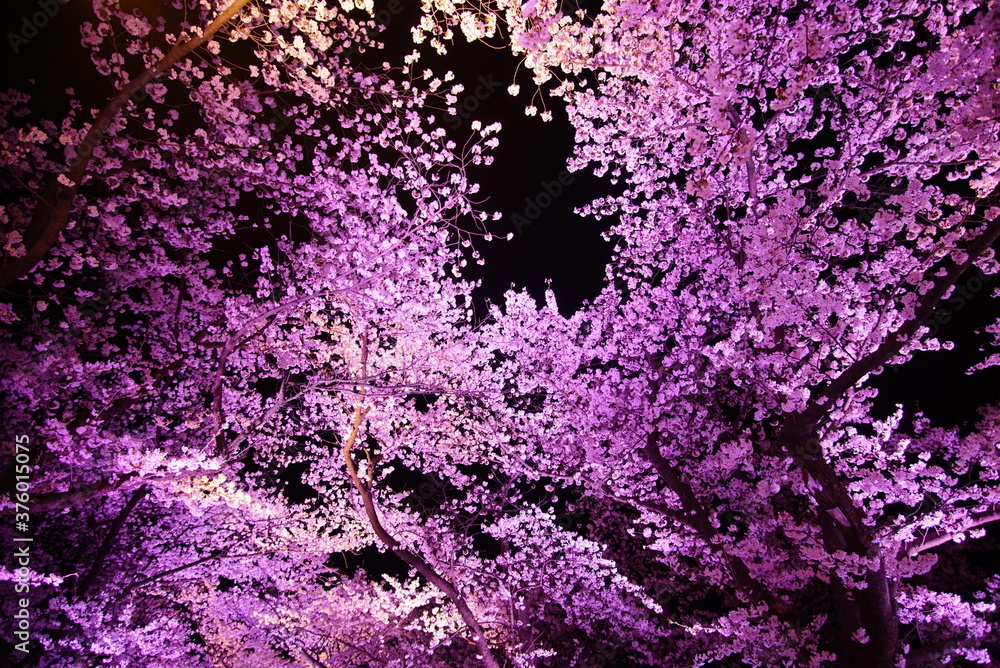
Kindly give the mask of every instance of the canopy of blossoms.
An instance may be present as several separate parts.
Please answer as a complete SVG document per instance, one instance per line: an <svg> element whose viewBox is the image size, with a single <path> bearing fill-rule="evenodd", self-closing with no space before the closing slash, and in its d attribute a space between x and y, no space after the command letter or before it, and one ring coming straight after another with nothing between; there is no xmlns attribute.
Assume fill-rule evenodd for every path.
<svg viewBox="0 0 1000 668"><path fill-rule="evenodd" d="M942 306L995 308L1000 205L1000 9L976 2L604 2L598 10L547 0L423 1L419 10L358 0L167 0L145 4L94 0L79 31L100 87L49 91L44 106L34 88L0 91L0 287L0 395L3 401L0 657L11 666L329 667L870 666L990 665L1000 659L995 521L1000 519L1000 395L990 386L970 424L944 425L902 405L885 415L878 403L884 377L932 352L971 345L970 377L996 379L1000 321L952 341L939 332ZM610 188L577 213L600 218L614 249L601 293L573 314L514 289L485 316L473 312L468 264L497 232L473 172L487 175L498 143L519 141L497 124L452 125L465 85L443 66L477 41L508 51L532 77L534 90L509 89L541 123L563 108L577 138L567 168L605 178ZM379 43L379 16L411 21L415 50L403 56Z"/></svg>

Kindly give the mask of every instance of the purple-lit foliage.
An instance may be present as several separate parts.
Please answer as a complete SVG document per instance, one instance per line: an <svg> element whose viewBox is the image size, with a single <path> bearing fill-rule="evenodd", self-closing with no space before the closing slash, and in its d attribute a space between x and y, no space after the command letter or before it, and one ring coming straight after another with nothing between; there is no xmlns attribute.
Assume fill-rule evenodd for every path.
<svg viewBox="0 0 1000 668"><path fill-rule="evenodd" d="M9 658L24 665L219 666L915 666L950 660L987 664L999 641L995 605L1000 579L975 563L969 548L1000 515L1000 410L987 395L977 424L949 429L903 409L883 418L874 410L879 374L921 352L953 347L928 329L928 318L973 272L997 273L1000 15L978 4L717 3L606 1L600 12L547 0L470 4L425 0L415 39L445 53L457 33L510 47L545 89L532 99L565 104L578 139L569 167L607 176L625 192L593 202L581 212L614 218L606 237L617 244L604 292L572 316L515 292L482 324L470 312L462 219L486 220L465 170L489 162L499 128L471 121L463 145L445 133L467 96L449 74L425 71L416 56L372 72L356 62L373 44L370 2L176 0L149 14L94 0L94 19L81 30L98 72L116 92L95 110L67 90L68 114L50 119L21 91L0 96L4 318L5 486L14 492L14 435L31 434L31 642ZM383 573L348 567L355 554L384 551ZM4 597L2 629L10 639L14 597ZM981 374L1000 364L1000 354L986 354L974 367ZM6 521L0 535L7 546L18 532ZM14 563L0 577L17 583Z"/></svg>

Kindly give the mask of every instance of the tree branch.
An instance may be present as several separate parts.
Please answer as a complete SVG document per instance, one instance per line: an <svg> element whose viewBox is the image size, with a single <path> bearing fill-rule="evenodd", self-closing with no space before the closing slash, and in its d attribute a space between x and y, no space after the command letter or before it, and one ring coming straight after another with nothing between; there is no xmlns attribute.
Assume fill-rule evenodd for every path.
<svg viewBox="0 0 1000 668"><path fill-rule="evenodd" d="M818 426L837 400L864 377L893 357L931 314L938 303L961 276L1000 236L1000 217L987 225L985 230L970 243L964 262L954 262L944 274L936 278L932 288L923 296L912 318L887 336L879 347L851 365L822 391L814 402L802 412L786 415L778 434L778 440L788 456L800 463L806 484L818 505L819 520L825 547L831 554L840 549L869 559L882 556L874 543L871 529L865 524L863 511L855 506L853 499L833 468L823 455L818 436ZM839 617L860 619L870 638L869 644L863 647L849 639L854 629L840 628L841 642L849 656L862 657L872 666L893 666L898 640L898 620L883 562L882 567L868 572L865 577L868 587L855 591L853 597L836 597ZM938 537L940 543L949 539Z"/></svg>
<svg viewBox="0 0 1000 668"><path fill-rule="evenodd" d="M714 551L720 553L726 562L735 588L753 602L766 601L773 613L784 616L788 611L787 606L771 593L749 573L749 569L743 560L731 554L717 541L718 533L712 524L708 513L689 484L681 478L659 451L660 432L654 429L647 438L644 453L666 484L681 500L682 512L671 511L667 516L673 517L696 532L708 545ZM643 503L643 505L657 511L653 504Z"/></svg>
<svg viewBox="0 0 1000 668"><path fill-rule="evenodd" d="M105 478L71 491L34 495L31 499L30 505L33 511L60 510L83 504L92 499L104 496L119 488L135 474L130 474L116 479Z"/></svg>
<svg viewBox="0 0 1000 668"><path fill-rule="evenodd" d="M356 440L362 423L370 408L362 409L360 404L355 407L352 426L343 448L343 455L350 476L361 497L367 517L377 537L399 557L448 597L457 608L462 618L472 631L484 665L488 668L500 668L489 647L489 643L481 626L466 602L464 597L453 584L438 574L430 564L421 557L407 549L387 531L381 523L369 490L357 471L351 452Z"/></svg>
<svg viewBox="0 0 1000 668"><path fill-rule="evenodd" d="M161 572L125 587L122 592L123 595L131 591L148 583L212 560L219 558L225 557L228 550L215 550L212 554L181 566ZM236 558L247 556L256 556L254 555L236 555Z"/></svg>
<svg viewBox="0 0 1000 668"><path fill-rule="evenodd" d="M119 534L128 518L138 505L142 499L149 491L148 486L143 485L135 490L110 527L106 536L96 554L93 565L84 577L79 581L76 594L78 600L84 599L100 575L107 557L110 553Z"/></svg>
<svg viewBox="0 0 1000 668"><path fill-rule="evenodd" d="M846 369L820 393L816 401L803 412L802 416L809 422L815 424L824 416L836 400L853 387L865 376L884 364L899 352L906 342L932 314L936 306L948 291L979 257L983 255L1000 236L1000 216L992 221L980 235L969 244L966 260L960 263L952 262L952 266L943 275L936 278L933 287L925 294L915 310L914 316L895 331L891 332L877 349L861 358Z"/></svg>
<svg viewBox="0 0 1000 668"><path fill-rule="evenodd" d="M956 531L935 531L919 540L910 541L903 546L902 551L909 557L915 557L920 553L951 541L956 535L980 526L1000 520L1000 511L985 511L973 515L961 529Z"/></svg>
<svg viewBox="0 0 1000 668"><path fill-rule="evenodd" d="M6 254L0 267L0 290L4 289L35 267L58 241L59 236L69 222L69 217L78 188L85 178L93 152L104 140L107 130L129 100L158 76L170 69L173 65L207 42L247 4L250 0L235 0L217 16L200 35L177 44L153 66L139 74L123 87L99 113L80 144L65 176L70 184L60 183L58 174L51 174L37 196L39 200L23 236L26 253L17 259Z"/></svg>
<svg viewBox="0 0 1000 668"><path fill-rule="evenodd" d="M734 587L751 601L766 601L771 611L780 616L785 616L789 611L786 605L770 592L750 574L749 569L743 560L729 553L718 541L718 532L712 524L709 514L690 485L682 479L662 454L659 446L662 436L660 430L655 428L647 435L643 452L660 477L679 498L681 503L681 514L671 510L669 515L692 529L714 551L720 553L727 563ZM651 355L646 358L652 370L650 393L654 399L661 385L660 360ZM652 504L642 503L647 507L656 510Z"/></svg>

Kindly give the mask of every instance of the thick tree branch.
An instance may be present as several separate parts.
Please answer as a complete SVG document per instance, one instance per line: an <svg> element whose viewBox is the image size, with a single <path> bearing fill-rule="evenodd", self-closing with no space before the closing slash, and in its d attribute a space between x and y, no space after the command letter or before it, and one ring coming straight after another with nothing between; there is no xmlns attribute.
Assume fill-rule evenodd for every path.
<svg viewBox="0 0 1000 668"><path fill-rule="evenodd" d="M666 515L679 521L693 530L707 543L712 550L721 553L727 564L735 588L753 602L766 601L774 614L784 615L789 612L788 607L770 592L750 574L749 569L743 560L729 553L718 541L718 532L711 522L710 516L689 484L682 479L659 451L660 432L654 429L647 438L644 453L666 485L680 498L682 508L681 513L672 512ZM643 505L659 512L651 503Z"/></svg>
<svg viewBox="0 0 1000 668"><path fill-rule="evenodd" d="M853 499L829 462L824 458L818 436L818 426L837 400L864 377L891 359L932 313L935 307L966 270L1000 237L1000 218L996 218L968 245L965 261L952 263L951 267L935 280L932 288L923 297L915 310L914 316L895 331L891 332L877 349L852 364L822 391L814 402L801 413L786 415L777 437L786 453L801 464L805 481L819 507L818 511L825 547L831 554L841 550L873 559L881 556L861 510L855 506ZM898 621L884 565L866 574L867 588L853 592L853 597L835 596L838 607L849 606L852 610L838 609L840 619L859 618L871 639L865 650L847 638L854 630L841 627L841 644L846 645L845 656L863 656L873 666L893 666L898 638Z"/></svg>
<svg viewBox="0 0 1000 668"><path fill-rule="evenodd" d="M91 568L79 582L76 593L77 599L84 599L101 574L106 560L111 551L118 536L128 518L149 491L148 487L144 485L135 490L109 528L104 540L98 550Z"/></svg>
<svg viewBox="0 0 1000 668"><path fill-rule="evenodd" d="M33 500L36 509L61 509L85 502L91 498L105 494L117 486L109 487L109 479L103 479L74 492L37 495ZM98 413L87 408L78 411L76 416L67 425L67 430L73 432L78 428L86 425L95 419L100 422L106 422L123 413L149 394L145 389L134 395L120 397ZM9 498L15 493L14 460L0 473L0 482L4 495ZM183 355L165 367L157 369L150 374L153 381L160 381L183 367L188 355ZM198 344L211 333L209 328L204 328L192 340L192 344ZM46 440L40 441L36 456L41 457L46 451ZM221 319L212 324L218 326L224 323Z"/></svg>
<svg viewBox="0 0 1000 668"><path fill-rule="evenodd" d="M489 643L481 626L466 602L464 597L453 584L438 574L430 564L418 555L403 547L382 525L369 490L357 471L351 452L353 448L363 421L370 408L363 409L359 404L354 410L351 430L343 446L343 455L350 476L361 497L367 517L377 537L409 566L413 568L448 597L457 608L462 618L472 631L484 665L488 668L500 668L489 647Z"/></svg>
<svg viewBox="0 0 1000 668"><path fill-rule="evenodd" d="M156 580L196 566L209 561L227 556L227 550L215 550L212 554L175 568L164 571L148 577L140 581L129 585L123 589L122 595ZM255 554L235 555L236 558L248 556L255 556L260 553Z"/></svg>
<svg viewBox="0 0 1000 668"><path fill-rule="evenodd" d="M68 223L77 190L85 178L93 152L104 140L107 130L128 101L147 85L193 51L211 40L217 31L228 23L250 0L235 0L218 15L200 35L178 43L155 64L135 77L118 92L99 113L79 146L67 174L51 174L38 194L39 201L24 233L25 254L17 258L5 254L0 270L0 290L4 289L36 266L57 242L60 235ZM68 179L68 185L59 181L60 175Z"/></svg>
<svg viewBox="0 0 1000 668"><path fill-rule="evenodd" d="M853 499L831 465L823 455L818 436L818 426L837 400L864 377L891 359L927 319L950 288L1000 236L1000 217L987 225L985 230L968 245L965 261L951 263L950 268L934 280L932 288L921 299L912 318L887 336L880 346L851 365L824 389L813 403L800 413L786 415L778 434L778 440L788 455L800 463L806 484L816 501L825 547L831 554L841 550L871 559L881 556L861 510L855 506ZM838 609L840 619L858 618L872 640L863 648L847 638L853 629L841 628L841 644L846 645L845 656L863 656L873 666L893 666L898 638L898 621L884 565L868 572L865 578L868 583L867 589L854 591L852 596L835 596L838 607L849 606L850 610Z"/></svg>
<svg viewBox="0 0 1000 668"><path fill-rule="evenodd" d="M33 511L59 510L83 504L92 499L104 496L119 489L122 485L138 475L132 472L116 478L103 478L95 482L74 490L33 495L30 502ZM286 402L285 397L285 389L288 379L287 373L279 388L277 396L265 412L250 426L230 443L223 446L223 451L232 457L240 445L244 443L256 429L271 420ZM168 480L217 474L219 470L191 470L179 475L152 478L147 480ZM120 413L144 395L122 398L123 405L114 414ZM107 410L101 413L101 420L107 419Z"/></svg>
<svg viewBox="0 0 1000 668"><path fill-rule="evenodd" d="M734 587L751 601L766 601L773 612L783 616L789 612L788 607L769 591L749 573L749 569L743 560L729 553L718 541L718 532L711 522L710 516L691 486L684 480L663 456L660 450L660 443L662 436L659 429L653 429L647 436L643 451L645 456L665 483L678 497L681 503L681 513L672 512L668 515L678 520L693 530L715 551L721 553L727 564ZM659 360L650 355L647 360L652 368L650 393L654 398L659 389L661 381ZM651 504L642 504L655 510Z"/></svg>
<svg viewBox="0 0 1000 668"><path fill-rule="evenodd" d="M801 414L808 423L817 424L829 410L833 403L859 382L866 375L877 369L898 353L906 342L932 314L937 305L948 291L979 257L983 255L1000 236L1000 218L995 218L986 228L965 250L967 257L963 262L953 262L944 274L933 281L933 286L922 298L916 308L913 317L896 330L889 333L880 346L848 367L820 393L816 401Z"/></svg>
<svg viewBox="0 0 1000 668"><path fill-rule="evenodd" d="M880 565L864 574L865 588L848 591L837 575L833 574L834 601L839 622L837 655L842 666L860 665L859 661L873 668L894 668L898 639L898 619L883 556L875 543L872 530L865 522L865 513L853 503L853 499L831 465L823 456L815 423L810 423L800 414L787 415L778 435L778 440L788 455L800 463L806 485L817 504L817 513L825 549L832 555L841 551L871 559L880 559ZM862 646L852 638L859 628L864 628L869 638L868 644Z"/></svg>
<svg viewBox="0 0 1000 668"><path fill-rule="evenodd" d="M137 473L131 472L116 478L103 478L95 482L77 489L61 492L33 495L30 501L31 511L38 511L59 510L83 504L92 499L105 496L119 489L131 480L138 477ZM159 481L180 480L186 478L204 476L214 476L220 473L220 469L193 469L176 474L141 478L147 485ZM3 514L10 514L9 510Z"/></svg>
<svg viewBox="0 0 1000 668"><path fill-rule="evenodd" d="M938 666L943 665L942 659L955 650L963 646L965 642L952 639L942 641L914 649L906 655L905 668L915 668L918 666Z"/></svg>
<svg viewBox="0 0 1000 668"><path fill-rule="evenodd" d="M902 551L909 557L914 557L925 551L949 542L958 534L995 521L1000 521L1000 511L993 510L974 514L958 531L935 531L918 540L910 541L904 545Z"/></svg>
<svg viewBox="0 0 1000 668"><path fill-rule="evenodd" d="M74 490L34 495L31 498L30 504L33 511L60 510L83 504L92 499L104 496L118 489L135 474L129 474L116 479L105 478Z"/></svg>

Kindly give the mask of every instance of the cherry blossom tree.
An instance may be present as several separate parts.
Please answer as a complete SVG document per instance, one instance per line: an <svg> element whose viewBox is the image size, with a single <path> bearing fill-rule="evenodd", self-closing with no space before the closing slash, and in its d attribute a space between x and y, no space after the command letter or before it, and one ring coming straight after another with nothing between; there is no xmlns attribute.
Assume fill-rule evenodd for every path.
<svg viewBox="0 0 1000 668"><path fill-rule="evenodd" d="M463 275L473 223L485 224L467 168L489 163L499 127L471 123L472 137L450 137L442 127L455 111L462 84L423 68L419 51L373 70L357 54L378 49L370 2L179 0L140 10L97 0L81 38L108 90L105 102L67 90L65 116L47 119L23 91L2 94L3 356L5 519L30 505L31 566L0 573L31 596L31 641L7 656L21 665L360 666L919 666L944 662L989 663L1000 639L995 605L1000 579L973 559L999 512L1000 397L986 396L977 422L952 428L903 407L882 415L876 404L883 377L921 352L955 347L930 327L936 308L998 269L993 249L1000 234L997 8L974 4L737 2L707 5L609 0L596 12L545 0L461 3L424 0L414 40L444 53L456 39L499 41L522 59L537 84L527 114L564 105L578 137L570 169L591 169L619 189L580 211L606 217L615 251L601 295L572 315L517 291L477 322ZM15 447L30 433L30 501L19 501ZM15 599L5 596L1 629L12 639ZM1000 358L990 351L969 372L989 374ZM0 529L6 546L25 531L8 521Z"/></svg>
<svg viewBox="0 0 1000 668"><path fill-rule="evenodd" d="M443 135L427 105L452 103L461 86L408 67L370 71L348 57L373 46L370 4L165 2L151 15L99 0L81 33L98 72L114 89L104 106L87 111L70 89L66 118L39 118L26 93L4 95L5 285L13 286L4 313L5 431L31 435L32 455L28 469L6 468L10 514L19 509L15 473L31 472L30 511L39 543L26 583L37 586L31 641L10 657L70 665L246 662L250 665L296 665L302 661L365 665L376 654L401 662L408 656L470 653L459 640L469 636L485 665L498 665L472 602L427 559L387 532L386 521L372 510L373 463L359 473L355 460L362 415L374 424L409 394L449 389L467 352L459 345L470 318L455 220L473 212L466 166L487 161L496 128L478 126L461 148ZM379 540L417 573L383 587L339 576L324 565L331 556L367 546ZM273 471L307 460L323 494L321 504L293 503L273 481ZM422 617L410 613L426 604L440 613ZM14 527L3 527L9 545Z"/></svg>
<svg viewBox="0 0 1000 668"><path fill-rule="evenodd" d="M956 657L987 664L986 646L995 645L995 578L971 568L948 583L933 574L956 569L934 552L945 543L984 536L984 526L997 519L998 397L987 394L979 422L966 428L936 428L919 414L875 416L878 375L924 351L954 346L931 335L927 321L944 299L957 299L974 269L996 274L994 248L999 232L997 8L969 3L949 6L879 3L858 7L835 3L712 4L607 2L596 18L541 2L501 3L500 12L538 85L560 78L552 93L565 99L579 141L570 168L594 170L624 184L623 194L598 200L581 212L616 217L606 237L617 245L606 288L592 305L566 319L551 302L539 311L526 295L511 295L492 333L504 360L497 369L508 393L537 399L532 410L508 406L507 438L527 467L589 501L607 542L643 536L619 558L638 572L667 571L643 581L649 592L658 580L669 594L671 633L659 656L668 665L914 665ZM979 372L997 363L994 354L973 368Z"/></svg>

